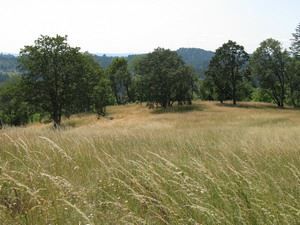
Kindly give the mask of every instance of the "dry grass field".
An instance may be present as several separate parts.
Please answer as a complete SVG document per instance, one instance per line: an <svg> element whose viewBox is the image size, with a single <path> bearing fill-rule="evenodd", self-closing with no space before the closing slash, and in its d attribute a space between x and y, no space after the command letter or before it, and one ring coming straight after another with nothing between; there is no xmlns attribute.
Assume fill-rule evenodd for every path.
<svg viewBox="0 0 300 225"><path fill-rule="evenodd" d="M300 111L289 109L280 110L266 104L242 103L237 108L229 105L221 106L215 102L195 102L193 106L172 109L166 112L160 110L152 111L141 105L112 106L108 108L108 117L97 120L95 115L78 115L64 121L64 128L59 131L52 130L50 125L33 124L25 128L7 128L0 131L0 224L12 225L17 224L61 224L65 225L84 224L215 224L257 224L300 225Z"/></svg>

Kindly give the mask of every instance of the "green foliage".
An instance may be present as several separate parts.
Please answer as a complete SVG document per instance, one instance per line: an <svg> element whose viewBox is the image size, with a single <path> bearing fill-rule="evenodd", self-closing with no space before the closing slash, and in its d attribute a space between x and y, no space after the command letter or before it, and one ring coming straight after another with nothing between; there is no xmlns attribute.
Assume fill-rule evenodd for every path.
<svg viewBox="0 0 300 225"><path fill-rule="evenodd" d="M112 64L108 67L107 72L109 78L111 83L111 87L116 100L117 104L123 104L129 101L132 101L132 94L130 88L131 90L131 76L128 70L128 67L127 62L125 58L117 58L113 59Z"/></svg>
<svg viewBox="0 0 300 225"><path fill-rule="evenodd" d="M267 39L261 43L259 48L254 52L251 58L251 69L255 79L258 81L260 87L271 96L273 100L279 107L283 107L285 101L287 84L287 78L286 69L288 61L288 53L282 49L280 42L276 40L272 39Z"/></svg>
<svg viewBox="0 0 300 225"><path fill-rule="evenodd" d="M270 96L264 89L258 88L254 88L251 94L251 101L258 102L272 102L272 98Z"/></svg>
<svg viewBox="0 0 300 225"><path fill-rule="evenodd" d="M241 91L241 87L246 85L242 83L246 81L247 70L248 54L244 51L244 47L236 44L236 42L229 41L217 50L215 55L210 62L208 70L206 74L207 78L206 85L213 85L212 89L215 91L218 99L221 103L225 100L229 98L233 99L233 104L236 104L236 102L239 98L239 94Z"/></svg>
<svg viewBox="0 0 300 225"><path fill-rule="evenodd" d="M135 74L134 75L132 78L132 82L131 89L134 94L133 98L136 100L134 101L141 102L139 103L147 101L147 98L144 90L143 77L141 75ZM136 66L138 65L137 63Z"/></svg>
<svg viewBox="0 0 300 225"><path fill-rule="evenodd" d="M128 70L132 73L134 72L136 65L147 55L145 54L141 54L137 55L129 55L127 58L128 66Z"/></svg>
<svg viewBox="0 0 300 225"><path fill-rule="evenodd" d="M290 58L287 67L287 72L288 92L288 103L294 106L295 107L299 107L300 105L300 60L297 58Z"/></svg>
<svg viewBox="0 0 300 225"><path fill-rule="evenodd" d="M26 124L29 121L32 114L32 109L28 103L25 98L22 85L21 78L17 76L13 77L7 82L0 86L0 117L1 123L8 124L12 126L17 126Z"/></svg>
<svg viewBox="0 0 300 225"><path fill-rule="evenodd" d="M206 79L198 81L200 82L200 99L204 100L208 100L211 101L217 99L218 99L218 97L216 93L216 87L215 87L213 82L211 78L207 76Z"/></svg>
<svg viewBox="0 0 300 225"><path fill-rule="evenodd" d="M77 75L75 83L74 81L75 88L74 95L71 100L73 101L69 105L67 114L71 115L71 114L83 112L88 112L93 111L94 107L94 88L98 85L100 81L104 76L104 72L92 56L87 53L83 53L85 54L80 54L78 60L77 64L77 68L74 68L74 71Z"/></svg>
<svg viewBox="0 0 300 225"><path fill-rule="evenodd" d="M4 73L17 72L18 70L18 64L17 57L13 56L15 55L5 54L0 54L0 73Z"/></svg>
<svg viewBox="0 0 300 225"><path fill-rule="evenodd" d="M60 125L63 112L68 112L68 108L70 107L76 91L76 84L80 81L79 77L80 77L79 65L81 65L81 56L79 52L79 48L71 48L67 42L67 37L57 36L54 37L44 36L39 37L32 46L25 46L20 52L20 62L23 74L23 77L26 88L26 95L33 105L40 108L44 111L50 113L55 126Z"/></svg>
<svg viewBox="0 0 300 225"><path fill-rule="evenodd" d="M210 61L214 55L214 52L208 51L202 49L196 48L181 48L176 51L177 53L187 65L191 66L200 77L203 78L205 77L205 72L207 69Z"/></svg>
<svg viewBox="0 0 300 225"><path fill-rule="evenodd" d="M102 68L106 69L110 66L112 62L115 57L103 55L102 56L98 55L93 55L93 57Z"/></svg>
<svg viewBox="0 0 300 225"><path fill-rule="evenodd" d="M0 73L0 84L8 80L9 79L9 75L5 73Z"/></svg>
<svg viewBox="0 0 300 225"><path fill-rule="evenodd" d="M300 59L300 23L299 23L296 29L295 33L292 34L293 38L292 41L291 50L293 54L296 58Z"/></svg>
<svg viewBox="0 0 300 225"><path fill-rule="evenodd" d="M234 104L238 101L254 101L275 102L279 107L283 107L285 103L296 107L300 107L300 64L299 57L300 23L293 36L290 56L287 51L282 49L280 42L270 39L264 41L251 57L251 62L248 66L249 57L243 47L232 41L228 41L214 53L200 49L188 48L180 48L175 52L159 48L150 54L130 55L124 58L92 55L88 53L81 53L79 48L73 48L67 42L67 38L59 36L54 37L42 36L36 40L32 46L25 46L20 52L20 57L0 54L0 115L3 122L13 125L25 124L30 121L42 121L46 117L53 120L55 125L60 125L63 114L69 118L72 114L84 112L97 112L98 116L105 115L105 107L114 103L121 104L137 101L141 102L145 101L149 102L151 107L155 105L160 105L165 108L177 101L179 105L190 104L193 97L199 97L206 100L217 100L222 101L232 99ZM199 80L199 73L205 80ZM106 68L105 73L99 65ZM207 67L206 76L202 76ZM250 79L250 71L252 75L252 83Z"/></svg>
<svg viewBox="0 0 300 225"><path fill-rule="evenodd" d="M20 53L20 61L23 74L26 95L31 104L42 111L50 114L55 126L60 125L63 114L68 117L74 113L89 112L95 109L99 112L99 107L103 110L107 104L107 99L109 91L103 90L103 88L109 88L106 81L104 83L104 73L101 68L91 55L87 53L83 54L79 52L79 48L74 48L68 45L66 37L56 36L57 37L42 36L37 40L33 46L25 46ZM102 92L104 96L99 96Z"/></svg>
<svg viewBox="0 0 300 225"><path fill-rule="evenodd" d="M109 79L105 77L101 77L98 82L96 86L93 89L93 104L98 116L98 118L101 116L105 116L106 114L106 106L109 105L113 104L114 101Z"/></svg>
<svg viewBox="0 0 300 225"><path fill-rule="evenodd" d="M176 54L178 53L160 48L159 48L154 50L154 52L150 53L146 56L137 64L136 68L136 72L140 77L139 85L140 85L139 89L143 91L142 98L147 101L153 103L158 104L165 108L172 105L176 100L179 104L186 103L190 104L193 96L193 91L195 80L196 79L191 69L185 65L181 58Z"/></svg>
<svg viewBox="0 0 300 225"><path fill-rule="evenodd" d="M176 52L188 66L192 67L195 72L202 78L204 78L205 74L205 72L207 69L210 61L214 54L215 53L211 51L207 51L199 48L179 48ZM128 55L127 57L123 57L127 60L128 64L128 71L133 72L136 65L146 54L135 54L133 55ZM119 57L101 55L103 56L95 55L94 56L95 60L100 64L102 68L108 68L112 63L114 59Z"/></svg>

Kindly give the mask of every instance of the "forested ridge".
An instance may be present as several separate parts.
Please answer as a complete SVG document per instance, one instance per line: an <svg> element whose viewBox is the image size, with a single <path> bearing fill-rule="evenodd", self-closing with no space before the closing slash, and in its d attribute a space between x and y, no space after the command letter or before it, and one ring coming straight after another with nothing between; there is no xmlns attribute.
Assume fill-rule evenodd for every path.
<svg viewBox="0 0 300 225"><path fill-rule="evenodd" d="M198 48L181 48L176 51L179 56L181 56L184 62L189 65L192 66L199 75L203 75L208 66L209 62L213 56L214 52L205 50ZM0 73L3 74L18 71L18 63L17 56L10 54L0 54ZM99 55L101 54L93 54L93 56L98 63L99 63L101 67L105 69L109 67L114 59L119 57L117 56L110 56L105 54ZM134 65L138 59L142 57L147 54L133 54L123 57L128 61L128 65L131 70L133 70Z"/></svg>

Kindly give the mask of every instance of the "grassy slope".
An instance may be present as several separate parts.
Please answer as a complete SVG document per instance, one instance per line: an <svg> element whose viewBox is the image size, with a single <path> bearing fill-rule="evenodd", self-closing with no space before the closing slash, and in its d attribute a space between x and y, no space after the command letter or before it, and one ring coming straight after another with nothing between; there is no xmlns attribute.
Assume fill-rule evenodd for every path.
<svg viewBox="0 0 300 225"><path fill-rule="evenodd" d="M240 107L219 106L215 103L197 102L190 111L172 112L163 113L159 111L153 112L140 105L134 105L111 107L108 110L113 120L106 119L96 120L95 116L78 116L64 123L71 128L58 132L52 131L48 126L36 125L25 128L10 128L0 132L0 224L232 224L300 224L300 111L276 109L263 104L251 105L244 104Z"/></svg>

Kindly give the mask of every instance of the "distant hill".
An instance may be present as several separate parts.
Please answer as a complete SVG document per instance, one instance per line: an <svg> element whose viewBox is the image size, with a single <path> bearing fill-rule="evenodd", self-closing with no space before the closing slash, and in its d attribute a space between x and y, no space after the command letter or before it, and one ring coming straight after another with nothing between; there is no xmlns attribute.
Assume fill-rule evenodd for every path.
<svg viewBox="0 0 300 225"><path fill-rule="evenodd" d="M9 54L0 54L0 73L6 73L13 72L17 72L17 64L18 66L17 58L16 56Z"/></svg>
<svg viewBox="0 0 300 225"><path fill-rule="evenodd" d="M18 69L17 68L18 66L17 57L13 56L15 55L7 54L0 54L0 84L5 81L9 79L11 74L17 73Z"/></svg>
<svg viewBox="0 0 300 225"><path fill-rule="evenodd" d="M144 54L133 55L123 56L108 56L105 54L101 56L99 55L94 55L95 60L99 63L102 68L106 69L112 62L114 58L121 57L125 58L128 62L129 70L131 70L132 72L135 63L137 60L144 56Z"/></svg>
<svg viewBox="0 0 300 225"><path fill-rule="evenodd" d="M9 79L9 75L5 73L0 73L0 85L3 81L4 82Z"/></svg>
<svg viewBox="0 0 300 225"><path fill-rule="evenodd" d="M184 62L194 68L194 69L202 78L204 75L204 73L208 66L210 61L214 54L214 52L201 49L197 48L181 48L176 51L182 58ZM117 56L110 56L104 55L100 56L95 54L95 58L103 68L106 68L111 64L112 60ZM124 58L128 59L129 69L133 69L133 65L136 61L144 55L130 55Z"/></svg>
<svg viewBox="0 0 300 225"><path fill-rule="evenodd" d="M204 77L204 73L207 68L210 61L214 54L214 52L201 49L197 48L181 48L177 50L178 55L180 55L186 64L192 66L197 73L198 73L200 77ZM7 79L7 74L12 73L18 73L18 64L17 57L13 55L9 54L0 54L0 82ZM94 55L95 60L100 64L102 68L107 68L111 64L113 59L118 56L108 56L104 54L103 56L98 55ZM138 54L136 55L130 55L123 57L128 60L129 70L132 71L136 62L146 54Z"/></svg>
<svg viewBox="0 0 300 225"><path fill-rule="evenodd" d="M181 48L177 50L177 54L180 55L186 64L192 66L198 74L202 77L204 76L204 72L207 70L209 63L211 59L214 55L214 52L201 49L197 48Z"/></svg>

